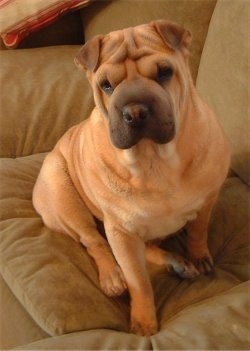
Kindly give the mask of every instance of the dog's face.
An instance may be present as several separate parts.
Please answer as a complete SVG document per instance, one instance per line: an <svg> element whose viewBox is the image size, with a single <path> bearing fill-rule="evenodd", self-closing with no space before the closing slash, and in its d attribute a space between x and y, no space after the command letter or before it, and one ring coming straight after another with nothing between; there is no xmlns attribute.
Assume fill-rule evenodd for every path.
<svg viewBox="0 0 250 351"><path fill-rule="evenodd" d="M128 149L135 145L143 138L147 138L159 144L167 143L174 138L178 129L180 112L186 95L185 91L189 75L187 47L191 38L190 32L176 24L165 21L156 21L149 24L113 32L105 36L98 36L89 41L84 45L76 59L76 63L86 69L93 89L96 105L103 113L108 123L110 137L114 146L121 149Z"/></svg>

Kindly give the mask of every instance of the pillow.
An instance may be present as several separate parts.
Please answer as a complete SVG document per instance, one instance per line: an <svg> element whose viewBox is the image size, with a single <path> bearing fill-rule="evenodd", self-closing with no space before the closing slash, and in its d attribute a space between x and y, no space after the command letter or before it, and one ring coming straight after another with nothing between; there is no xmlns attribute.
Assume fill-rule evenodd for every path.
<svg viewBox="0 0 250 351"><path fill-rule="evenodd" d="M58 19L58 17L70 11L87 5L94 0L31 0L0 0L0 31L1 37L7 48L14 48L27 36L31 33L40 29L50 24Z"/></svg>

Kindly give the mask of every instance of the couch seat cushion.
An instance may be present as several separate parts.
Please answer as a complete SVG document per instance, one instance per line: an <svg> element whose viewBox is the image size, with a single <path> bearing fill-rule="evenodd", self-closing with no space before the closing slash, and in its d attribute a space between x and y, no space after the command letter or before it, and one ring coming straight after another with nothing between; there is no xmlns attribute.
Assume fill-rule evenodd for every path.
<svg viewBox="0 0 250 351"><path fill-rule="evenodd" d="M78 350L167 350L216 350L220 349L227 350L240 350L249 349L250 341L248 334L248 324L241 321L248 321L249 300L250 282L244 282L235 287L202 302L192 306L179 313L167 323L165 327L157 334L149 338L135 336L135 335L106 330L101 330L89 331L67 334L62 336L49 338L23 346L17 349L24 350L67 350L71 349Z"/></svg>
<svg viewBox="0 0 250 351"><path fill-rule="evenodd" d="M3 277L13 292L38 324L46 331L53 335L78 330L106 327L116 329L123 329L126 324L126 314L122 313L118 303L113 301L104 295L99 288L97 272L94 263L86 253L84 248L68 237L50 232L43 224L33 208L31 199L33 186L44 156L42 153L37 155L15 159L1 159L1 176L2 184L1 195L1 254L2 261L1 268Z"/></svg>
<svg viewBox="0 0 250 351"><path fill-rule="evenodd" d="M75 331L102 328L126 332L128 328L129 312L127 296L111 299L104 295L100 289L95 265L82 246L66 236L54 233L45 227L33 208L31 199L33 186L42 163L45 154L38 154L14 159L6 158L1 160L1 229L0 253L2 260L0 269L4 279L14 294L42 329L51 335L58 335ZM186 314L197 311L197 313L213 313L213 309L219 308L214 301L215 296L223 293L247 280L249 271L248 262L249 249L248 242L248 187L237 178L231 178L225 184L213 216L210 228L209 244L215 260L215 269L212 275L202 276L193 281L187 280L182 280L177 277L169 275L164 271L153 266L149 266L156 299L157 311L161 330L166 330L173 321L184 323ZM185 233L181 232L178 236L170 238L165 244L169 249L183 252ZM232 298L232 305L234 299L239 299L240 295L234 294Z"/></svg>

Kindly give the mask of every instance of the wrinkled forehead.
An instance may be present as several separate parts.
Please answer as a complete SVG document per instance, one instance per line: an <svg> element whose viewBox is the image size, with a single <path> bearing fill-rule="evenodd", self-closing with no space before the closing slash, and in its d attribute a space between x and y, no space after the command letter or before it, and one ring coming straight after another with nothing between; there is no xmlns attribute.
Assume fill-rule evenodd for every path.
<svg viewBox="0 0 250 351"><path fill-rule="evenodd" d="M159 51L166 52L167 48L163 41L159 35L152 26L146 25L142 25L140 26L128 28L110 33L103 38L101 52L100 56L101 62L118 63L123 61L127 58L134 60L138 60L140 57L152 54Z"/></svg>

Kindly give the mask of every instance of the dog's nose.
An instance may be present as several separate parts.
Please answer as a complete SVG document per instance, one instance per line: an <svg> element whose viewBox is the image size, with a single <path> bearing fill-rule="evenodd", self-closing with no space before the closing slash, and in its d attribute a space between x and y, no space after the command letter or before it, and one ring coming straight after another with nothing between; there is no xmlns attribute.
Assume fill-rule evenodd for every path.
<svg viewBox="0 0 250 351"><path fill-rule="evenodd" d="M138 103L132 103L125 105L122 109L122 116L124 121L129 125L133 127L137 127L142 125L149 116L149 111L148 107L144 104Z"/></svg>

